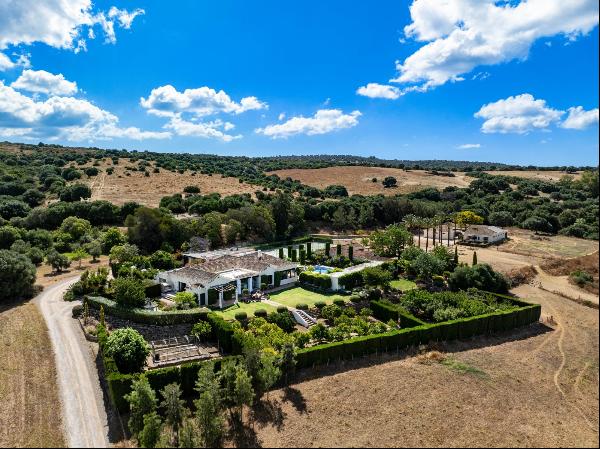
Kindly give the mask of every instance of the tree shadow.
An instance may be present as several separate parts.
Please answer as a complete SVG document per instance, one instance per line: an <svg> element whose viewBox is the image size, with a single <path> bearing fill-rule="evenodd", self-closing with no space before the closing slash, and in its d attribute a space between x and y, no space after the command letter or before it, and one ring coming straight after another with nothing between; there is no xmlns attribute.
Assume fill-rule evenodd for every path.
<svg viewBox="0 0 600 449"><path fill-rule="evenodd" d="M251 411L250 418L253 422L257 423L261 428L271 424L279 431L283 428L286 415L283 410L279 401L277 400L261 400L255 403Z"/></svg>
<svg viewBox="0 0 600 449"><path fill-rule="evenodd" d="M238 423L236 425L231 427L226 438L228 440L233 443L234 447L254 448L258 448L262 447L262 441L258 437L253 424L248 426L248 423Z"/></svg>
<svg viewBox="0 0 600 449"><path fill-rule="evenodd" d="M96 355L95 362L96 368L98 372L100 383L104 408L107 414L108 434L108 439L110 443L117 443L123 440L131 437L125 424L128 420L127 416L121 416L113 405L109 395L107 382L105 377L104 366L99 351Z"/></svg>
<svg viewBox="0 0 600 449"><path fill-rule="evenodd" d="M289 386L284 389L284 394L282 400L285 402L290 402L295 409L301 414L307 414L307 404L305 399L300 390Z"/></svg>

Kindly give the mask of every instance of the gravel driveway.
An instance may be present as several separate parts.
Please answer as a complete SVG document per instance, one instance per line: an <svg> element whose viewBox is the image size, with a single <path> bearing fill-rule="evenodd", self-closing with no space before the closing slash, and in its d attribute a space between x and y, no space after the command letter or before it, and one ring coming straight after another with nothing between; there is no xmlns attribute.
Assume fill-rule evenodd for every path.
<svg viewBox="0 0 600 449"><path fill-rule="evenodd" d="M72 319L72 309L75 303L64 302L61 297L67 288L79 278L72 278L49 288L35 298L47 324L55 355L66 437L69 447L108 447L108 422L103 400L102 392L92 350L82 333L77 322Z"/></svg>

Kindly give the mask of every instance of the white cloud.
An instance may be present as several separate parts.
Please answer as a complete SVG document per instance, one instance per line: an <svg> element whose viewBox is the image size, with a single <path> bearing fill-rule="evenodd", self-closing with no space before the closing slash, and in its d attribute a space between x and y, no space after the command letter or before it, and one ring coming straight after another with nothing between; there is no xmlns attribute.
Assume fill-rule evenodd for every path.
<svg viewBox="0 0 600 449"><path fill-rule="evenodd" d="M499 2L495 0L414 0L410 8L412 23L405 27L405 36L427 43L402 62L397 62L398 77L390 81L409 85L403 91L424 91L451 81L461 81L465 75L478 66L500 64L516 59L526 59L532 45L537 39L561 34L570 39L589 32L598 25L598 0L531 0L516 2Z"/></svg>
<svg viewBox="0 0 600 449"><path fill-rule="evenodd" d="M8 137L21 136L31 138L65 139L70 141L99 140L118 138L126 138L139 140L146 139L162 139L171 137L170 132L159 132L143 131L135 127L123 128L118 126L119 119L111 113L99 108L88 101L71 97L51 96L43 101L38 101L19 92L0 81L0 135Z"/></svg>
<svg viewBox="0 0 600 449"><path fill-rule="evenodd" d="M581 130L593 125L597 125L599 122L599 109L597 108L587 111L585 111L581 105L576 107L572 107L568 109L568 115L566 119L559 125L563 128Z"/></svg>
<svg viewBox="0 0 600 449"><path fill-rule="evenodd" d="M286 116L286 114L282 112L282 113L279 114L278 119L280 121L284 120Z"/></svg>
<svg viewBox="0 0 600 449"><path fill-rule="evenodd" d="M513 96L484 105L474 116L485 120L481 129L485 133L514 133L523 134L536 129L546 129L554 122L558 121L565 112L553 109L546 105L546 101L540 99L536 100L531 94L520 94L522 95Z"/></svg>
<svg viewBox="0 0 600 449"><path fill-rule="evenodd" d="M476 149L481 148L481 144L478 143L474 144L469 143L467 144L463 144L458 146L457 148L460 149Z"/></svg>
<svg viewBox="0 0 600 449"><path fill-rule="evenodd" d="M125 29L130 29L133 22L136 17L140 15L145 15L145 10L138 8L131 12L124 9L120 9L114 6L110 8L108 15L109 18L116 18L121 26Z"/></svg>
<svg viewBox="0 0 600 449"><path fill-rule="evenodd" d="M383 85L376 83L370 83L365 86L360 87L357 91L358 95L364 96L372 98L379 98L390 99L394 100L399 98L401 94L400 90L396 87L388 85Z"/></svg>
<svg viewBox="0 0 600 449"><path fill-rule="evenodd" d="M208 122L193 122L187 121L178 116L176 116L171 118L169 122L163 127L173 130L177 135L219 139L225 142L229 142L242 137L241 135L232 136L225 133L218 128L222 128L224 131L228 131L234 128L233 124L219 120Z"/></svg>
<svg viewBox="0 0 600 449"><path fill-rule="evenodd" d="M354 111L349 114L344 114L341 110L335 109L324 109L316 112L314 116L310 117L306 117L300 116L291 118L284 123L271 125L261 128L255 130L255 132L273 138L285 138L299 134L313 135L324 134L338 130L354 127L358 124L358 118L362 115L358 110Z"/></svg>
<svg viewBox="0 0 600 449"><path fill-rule="evenodd" d="M70 96L78 92L77 83L66 80L62 74L56 75L43 70L36 71L32 70L24 70L17 80L10 85L16 89L29 91L29 92L60 96Z"/></svg>
<svg viewBox="0 0 600 449"><path fill-rule="evenodd" d="M30 60L29 59L29 55L25 54L19 54L15 62L5 54L0 51L0 72L4 71L18 67L27 68L31 66Z"/></svg>
<svg viewBox="0 0 600 449"><path fill-rule="evenodd" d="M89 29L98 24L104 29L108 42L115 42L114 25L116 20L119 26L123 28L130 28L132 20L139 14L143 14L143 10L137 9L131 13L112 7L108 14L102 11L94 11L92 0L29 0L7 1L0 1L0 51L8 46L29 45L36 42L42 42L52 47L77 51L87 48L84 36L89 39L93 38L94 33L89 33Z"/></svg>
<svg viewBox="0 0 600 449"><path fill-rule="evenodd" d="M255 97L245 97L238 103L234 102L222 89L218 92L208 87L203 87L192 89L187 89L182 92L177 91L172 85L165 85L152 90L148 98L141 98L139 103L151 113L159 116L172 117L178 114L185 113L193 114L198 117L213 115L219 113L226 113L239 114L251 110L267 109L269 105L260 101Z"/></svg>

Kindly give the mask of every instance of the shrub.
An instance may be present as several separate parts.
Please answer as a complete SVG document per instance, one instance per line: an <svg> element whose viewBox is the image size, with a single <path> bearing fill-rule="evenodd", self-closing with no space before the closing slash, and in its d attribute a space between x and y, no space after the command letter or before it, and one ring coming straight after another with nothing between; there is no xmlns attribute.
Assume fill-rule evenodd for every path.
<svg viewBox="0 0 600 449"><path fill-rule="evenodd" d="M333 305L334 304L340 307L344 307L345 305L345 301L343 299L339 298L333 301Z"/></svg>
<svg viewBox="0 0 600 449"><path fill-rule="evenodd" d="M203 340L207 339L212 333L212 327L208 321L200 321L194 325L192 329L191 334Z"/></svg>
<svg viewBox="0 0 600 449"><path fill-rule="evenodd" d="M263 309L257 309L256 311L255 309L254 316L256 317L260 317L265 318L269 315L268 314L267 310Z"/></svg>
<svg viewBox="0 0 600 449"><path fill-rule="evenodd" d="M509 287L509 282L502 274L495 271L487 264L479 264L472 266L463 266L457 267L453 273L449 276L448 283L452 291L465 290L472 288L499 293L507 292Z"/></svg>
<svg viewBox="0 0 600 449"><path fill-rule="evenodd" d="M323 301L318 301L314 304L317 309L322 310L326 305L327 304Z"/></svg>
<svg viewBox="0 0 600 449"><path fill-rule="evenodd" d="M297 309L300 310L304 310L302 311L308 310L308 305L305 303L298 303L296 306Z"/></svg>
<svg viewBox="0 0 600 449"><path fill-rule="evenodd" d="M267 319L268 322L275 324L286 333L291 333L295 330L296 322L291 313L287 309L283 312L273 313L268 316Z"/></svg>
<svg viewBox="0 0 600 449"><path fill-rule="evenodd" d="M177 292L174 298L174 301L177 305L177 309L181 310L185 310L194 308L198 306L198 305L195 293L185 291L185 292Z"/></svg>
<svg viewBox="0 0 600 449"><path fill-rule="evenodd" d="M570 274L570 278L574 283L580 287L584 287L585 285L593 282L593 276L587 272L583 270L576 270Z"/></svg>
<svg viewBox="0 0 600 449"><path fill-rule="evenodd" d="M122 328L114 331L109 335L106 344L106 351L107 355L113 358L120 372L125 373L132 373L139 372L145 365L147 357L149 353L149 348L143 337L136 330L129 328Z"/></svg>
<svg viewBox="0 0 600 449"><path fill-rule="evenodd" d="M333 322L334 319L342 315L342 309L338 306L334 304L331 305L328 305L323 308L321 312L322 317L329 321Z"/></svg>
<svg viewBox="0 0 600 449"><path fill-rule="evenodd" d="M36 276L36 269L27 256L8 250L0 250L0 301L9 300L28 296L32 294Z"/></svg>
<svg viewBox="0 0 600 449"><path fill-rule="evenodd" d="M247 313L242 311L241 312L237 312L235 315L235 319L241 322L247 320Z"/></svg>
<svg viewBox="0 0 600 449"><path fill-rule="evenodd" d="M82 305L78 304L74 306L72 310L72 317L74 318L78 318L83 314L84 308Z"/></svg>
<svg viewBox="0 0 600 449"><path fill-rule="evenodd" d="M288 310L289 309L285 306L280 305L280 306L277 307L277 313L286 313Z"/></svg>
<svg viewBox="0 0 600 449"><path fill-rule="evenodd" d="M123 277L113 279L112 284L114 291L114 296L115 300L120 306L129 308L142 307L145 305L145 300L146 298L144 286L137 280L133 278Z"/></svg>

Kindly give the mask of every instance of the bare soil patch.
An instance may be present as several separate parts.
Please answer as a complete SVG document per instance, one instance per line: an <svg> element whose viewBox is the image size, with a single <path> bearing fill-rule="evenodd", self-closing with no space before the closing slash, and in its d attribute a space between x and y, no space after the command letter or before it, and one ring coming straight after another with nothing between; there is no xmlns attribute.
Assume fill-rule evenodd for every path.
<svg viewBox="0 0 600 449"><path fill-rule="evenodd" d="M379 194L390 195L413 192L430 187L435 187L442 189L449 186L467 187L473 179L459 173L454 177L432 175L422 170L416 170L406 171L402 169L377 167L352 166L344 167L339 166L316 169L291 169L274 171L269 173L275 174L284 179L288 177L298 180L307 185L313 186L321 189L334 184L343 185L347 188L350 195L354 194L371 195ZM398 187L385 189L382 184L383 179L388 176L392 176L397 179ZM377 182L372 182L372 178L377 178Z"/></svg>
<svg viewBox="0 0 600 449"><path fill-rule="evenodd" d="M256 423L256 443L268 447L356 447L428 446L441 447L515 447L598 446L598 312L525 284L515 292L543 305L543 317L547 322L552 315L553 326L539 324L502 335L449 344L435 349L442 353L428 360L408 354L377 356L306 372L292 388L271 393L275 419Z"/></svg>
<svg viewBox="0 0 600 449"><path fill-rule="evenodd" d="M106 200L118 205L133 201L152 207L157 207L162 197L184 192L183 189L187 186L193 185L199 187L201 194L218 193L224 196L235 194L248 193L253 194L259 187L239 182L238 178L226 178L219 175L208 176L197 172L194 176L190 170L182 174L161 169L159 173L153 173L153 165L148 168L149 176L145 176L143 172L129 170L125 168L138 166L125 159L121 159L118 165L112 165L111 160L106 160L98 167L103 171L97 176L82 180L92 188L92 200ZM110 166L115 170L111 176L105 172Z"/></svg>
<svg viewBox="0 0 600 449"><path fill-rule="evenodd" d="M544 262L541 266L542 269L553 276L569 276L573 271L580 270L587 272L594 277L593 283L585 285L584 290L598 295L599 291L598 279L599 275L599 254L597 252L592 254L580 257L569 259L554 259Z"/></svg>
<svg viewBox="0 0 600 449"><path fill-rule="evenodd" d="M36 305L27 302L0 306L0 447L65 447L54 356L45 322Z"/></svg>
<svg viewBox="0 0 600 449"><path fill-rule="evenodd" d="M573 176L575 180L581 177L582 172L571 173L567 173L562 171L548 171L526 170L523 171L517 170L513 171L488 171L485 172L493 175L502 175L526 178L531 179L536 179L546 181L553 181L551 182L559 181L563 176L568 175Z"/></svg>
<svg viewBox="0 0 600 449"><path fill-rule="evenodd" d="M412 170L406 171L402 169L394 168L355 166L336 166L316 169L288 169L271 172L284 179L288 177L298 180L307 185L322 188L335 184L344 185L348 190L350 194L372 195L377 194L391 195L408 193L431 187L442 189L449 186L466 187L474 180L465 173L456 172L454 177L443 176L430 174L425 170ZM527 171L493 171L487 172L493 175L503 175L550 181L557 181L567 173L558 171L542 171L531 170ZM385 189L381 183L386 176L395 176L398 182L398 188ZM582 174L578 173L573 175L577 179ZM373 178L377 178L377 182L372 182Z"/></svg>
<svg viewBox="0 0 600 449"><path fill-rule="evenodd" d="M81 267L79 267L79 262L72 262L69 268L59 273L55 273L50 265L44 264L38 267L37 270L36 285L46 288L58 283L66 279L71 278L76 275L81 274L87 269L94 270L102 266L109 267L108 256L102 256L98 258L96 263L93 263L91 258L81 261Z"/></svg>

